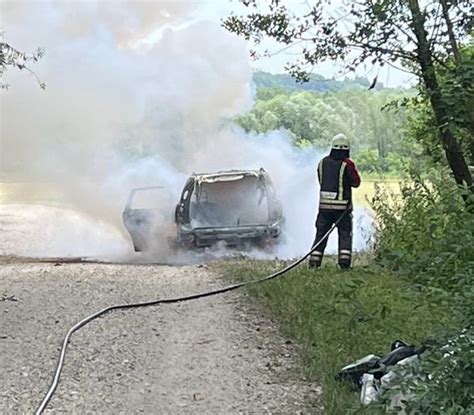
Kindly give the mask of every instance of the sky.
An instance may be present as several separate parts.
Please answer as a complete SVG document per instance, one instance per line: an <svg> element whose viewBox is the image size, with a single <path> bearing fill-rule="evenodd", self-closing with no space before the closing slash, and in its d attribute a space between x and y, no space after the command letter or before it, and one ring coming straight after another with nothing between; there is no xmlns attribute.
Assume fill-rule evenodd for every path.
<svg viewBox="0 0 474 415"><path fill-rule="evenodd" d="M109 14L108 27L112 32L127 39L127 47L131 47L145 50L158 40L167 29L179 29L199 21L210 21L219 23L233 12L238 15L243 14L248 10L236 0L147 0L140 2L135 1L127 2L134 5L133 13L127 15L123 8L120 13L110 13L114 2L118 4L118 0L100 0L96 2L84 0L76 0L70 1L60 0L55 2L42 0L0 0L2 12L0 16L0 28L5 31L5 39L22 50L26 51L41 46L48 52L48 41L40 36L32 36L28 39L21 35L17 36L16 23L28 15L42 19L38 10L40 5L50 5L44 8L44 13L53 14L51 4L60 4L62 9L75 11L74 21L66 27L64 33L73 38L87 25L93 5ZM250 62L253 68L273 73L284 73L287 62L294 60L296 49L277 53L282 47L269 41L263 41L259 51L269 50L274 55ZM391 67L377 68L370 66L358 68L357 75L371 79L377 74L380 82L389 87L400 87L412 83L414 79L412 75ZM328 62L318 65L313 71L327 78L342 79L346 76L341 63ZM120 33L121 19L137 19L141 19L141 31L136 33L136 37L131 39L130 33ZM304 10L307 6L307 1L297 0L287 0L294 10ZM338 13L340 9L340 0L331 1L334 14ZM77 10L83 10L78 16Z"/></svg>
<svg viewBox="0 0 474 415"><path fill-rule="evenodd" d="M197 0L200 6L196 8L196 16L206 19L219 21L226 18L233 12L238 15L244 15L247 11L251 10L241 5L238 0L210 0L206 2ZM267 50L274 55L252 62L252 66L256 69L274 73L285 73L285 64L295 59L295 53L297 49L275 53L282 49L282 46L270 41L263 41L261 51ZM375 68L370 66L358 68L357 75L367 77L371 79L378 74L379 81L384 83L385 86L392 87L405 87L409 84L414 83L414 76L405 72L395 68L387 67L379 69ZM343 79L346 75L343 69L342 63L327 62L319 65L314 72L328 78ZM306 0L289 0L285 3L292 6L292 11L300 11L304 13L309 2ZM334 15L341 15L341 0L334 0L330 2Z"/></svg>

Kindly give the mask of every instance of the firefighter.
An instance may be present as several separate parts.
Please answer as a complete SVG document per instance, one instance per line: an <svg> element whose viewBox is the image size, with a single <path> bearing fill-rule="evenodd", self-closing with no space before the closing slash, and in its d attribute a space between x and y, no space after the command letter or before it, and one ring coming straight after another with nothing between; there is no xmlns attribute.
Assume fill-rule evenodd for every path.
<svg viewBox="0 0 474 415"><path fill-rule="evenodd" d="M344 269L350 268L351 263L352 245L352 187L357 188L360 184L360 178L354 163L350 158L350 148L349 141L344 134L337 134L332 140L332 144L330 154L321 160L318 166L318 177L320 185L320 191L319 210L316 222L316 236L313 246L326 234L334 223L344 214L344 216L338 224L338 262L340 267ZM316 250L311 253L308 266L317 268L321 265L325 248L327 243L327 239L320 243Z"/></svg>

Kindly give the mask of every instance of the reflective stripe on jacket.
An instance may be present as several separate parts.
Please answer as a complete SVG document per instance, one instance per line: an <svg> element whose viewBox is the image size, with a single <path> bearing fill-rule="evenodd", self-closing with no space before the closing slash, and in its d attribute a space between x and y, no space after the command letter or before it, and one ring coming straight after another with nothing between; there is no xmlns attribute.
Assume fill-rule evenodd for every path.
<svg viewBox="0 0 474 415"><path fill-rule="evenodd" d="M321 160L318 166L318 176L320 184L320 197L319 208L325 210L345 210L352 200L352 194L351 187L358 187L360 183L360 179L353 163L350 159L342 160L336 160L328 156Z"/></svg>

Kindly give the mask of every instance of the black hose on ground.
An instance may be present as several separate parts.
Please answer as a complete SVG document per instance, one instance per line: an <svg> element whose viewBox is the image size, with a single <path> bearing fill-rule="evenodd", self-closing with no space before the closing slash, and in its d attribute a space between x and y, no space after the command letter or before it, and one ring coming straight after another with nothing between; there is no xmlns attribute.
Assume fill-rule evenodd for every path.
<svg viewBox="0 0 474 415"><path fill-rule="evenodd" d="M259 279L238 283L210 291L192 294L185 296L165 299L161 299L147 302L123 304L110 306L88 316L71 327L64 338L59 358L51 385L34 415L41 415L46 408L54 393L58 385L64 362L66 351L72 334L90 322L107 313L116 310L127 309L165 304L184 302L212 296L232 291L242 287L274 279L286 273L299 265L325 240L326 240L349 210L349 205L329 230L318 242L314 244L309 252L299 259L291 263L282 269Z"/></svg>

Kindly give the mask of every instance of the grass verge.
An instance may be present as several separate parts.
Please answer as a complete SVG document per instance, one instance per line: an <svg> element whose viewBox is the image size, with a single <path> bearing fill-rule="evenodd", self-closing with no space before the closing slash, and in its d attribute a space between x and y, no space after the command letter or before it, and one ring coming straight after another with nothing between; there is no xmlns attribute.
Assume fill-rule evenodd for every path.
<svg viewBox="0 0 474 415"><path fill-rule="evenodd" d="M397 339L418 344L425 338L433 335L440 328L451 323L450 309L432 299L428 299L408 282L377 266L357 266L348 271L341 271L330 260L327 265L318 270L313 270L304 265L276 280L248 287L249 294L263 302L280 321L283 334L292 338L300 345L306 375L323 386L322 403L325 414L345 414L359 411L358 393L342 382L335 380L336 373L345 365L370 353L383 355L388 352L391 342ZM270 273L284 265L278 261L261 261L241 260L221 263L218 269L228 278L239 281L253 279Z"/></svg>

